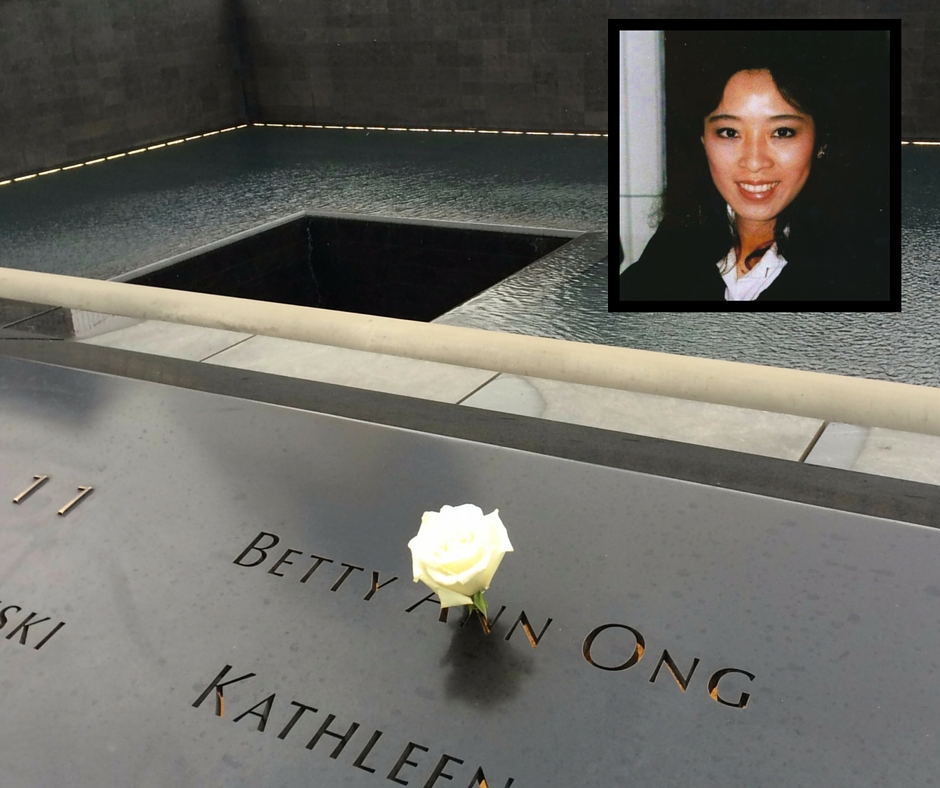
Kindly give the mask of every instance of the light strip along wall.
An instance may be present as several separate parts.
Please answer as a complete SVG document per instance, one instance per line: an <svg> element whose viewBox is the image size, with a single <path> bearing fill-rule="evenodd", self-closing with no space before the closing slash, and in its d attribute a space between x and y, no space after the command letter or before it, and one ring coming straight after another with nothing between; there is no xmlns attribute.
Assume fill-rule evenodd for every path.
<svg viewBox="0 0 940 788"><path fill-rule="evenodd" d="M4 186L9 184L28 180L38 177L71 170L125 157L180 144L190 141L236 130L246 128L249 124L242 124L237 126L207 132L191 136L158 143L128 151L113 154L78 163L51 169L36 173L24 175L0 181L0 186Z"/></svg>
<svg viewBox="0 0 940 788"><path fill-rule="evenodd" d="M460 133L469 133L585 137L608 137L607 133L587 133L467 129L442 129L370 126L259 123L252 123L256 127L272 127L295 128L400 131ZM79 168L167 147L218 134L245 128L250 124L239 125L160 143L91 160L0 181L0 186Z"/></svg>
<svg viewBox="0 0 940 788"><path fill-rule="evenodd" d="M253 123L252 126L261 127L302 128L315 129L333 129L366 130L428 132L447 133L470 133L524 135L553 136L604 137L608 137L608 133L588 133L533 131L467 129L433 128L390 127L378 126L340 125L312 124L260 123Z"/></svg>

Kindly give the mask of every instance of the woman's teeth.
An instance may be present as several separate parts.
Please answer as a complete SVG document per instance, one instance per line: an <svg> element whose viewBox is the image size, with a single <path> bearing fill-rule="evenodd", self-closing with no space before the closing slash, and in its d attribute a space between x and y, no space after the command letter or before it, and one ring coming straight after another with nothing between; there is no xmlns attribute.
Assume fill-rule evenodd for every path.
<svg viewBox="0 0 940 788"><path fill-rule="evenodd" d="M742 183L737 184L744 190L753 193L765 192L770 190L780 183L778 182L774 182L772 183L757 185Z"/></svg>

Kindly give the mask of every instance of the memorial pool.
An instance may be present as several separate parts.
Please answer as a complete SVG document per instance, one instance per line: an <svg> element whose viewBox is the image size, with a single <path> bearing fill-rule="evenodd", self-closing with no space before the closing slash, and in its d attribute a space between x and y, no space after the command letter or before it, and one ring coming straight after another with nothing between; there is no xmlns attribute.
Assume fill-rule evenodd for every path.
<svg viewBox="0 0 940 788"><path fill-rule="evenodd" d="M109 278L305 210L406 218L606 232L607 224L607 138L518 136L476 134L250 127L138 155L0 187L0 262L3 266L97 278Z"/></svg>
<svg viewBox="0 0 940 788"><path fill-rule="evenodd" d="M329 130L250 128L161 151L0 189L0 264L7 266L108 278L307 209L399 217L565 229L599 234L577 254L552 255L548 263L525 269L445 315L438 322L611 345L935 386L940 382L940 150L905 146L902 155L901 240L903 307L902 313L798 313L784 314L608 313L606 248L607 210L607 139Z"/></svg>
<svg viewBox="0 0 940 788"><path fill-rule="evenodd" d="M490 229L490 234L592 236L592 242L560 251L556 264L563 270L582 270L606 253L607 193L607 142L604 137L547 136L291 128L249 127L0 188L0 266L102 279L119 278L144 267L149 270L250 233L265 230L304 213L341 215L396 222L437 222L440 227L459 225ZM495 241L490 249L477 249L477 274L505 250ZM471 271L454 271L448 279L472 278L464 299L496 280L475 287ZM7 309L7 315L20 321L23 312ZM529 260L543 256L549 250L540 246ZM0 307L0 328L10 324ZM434 245L421 241L428 253Z"/></svg>

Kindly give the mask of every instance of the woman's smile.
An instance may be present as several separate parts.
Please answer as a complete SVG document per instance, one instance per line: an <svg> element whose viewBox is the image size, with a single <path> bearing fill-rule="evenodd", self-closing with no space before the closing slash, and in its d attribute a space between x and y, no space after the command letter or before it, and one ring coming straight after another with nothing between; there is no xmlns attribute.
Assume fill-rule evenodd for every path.
<svg viewBox="0 0 940 788"><path fill-rule="evenodd" d="M757 202L768 200L772 197L774 192L780 181L765 182L757 184L749 182L738 181L737 184L745 199Z"/></svg>

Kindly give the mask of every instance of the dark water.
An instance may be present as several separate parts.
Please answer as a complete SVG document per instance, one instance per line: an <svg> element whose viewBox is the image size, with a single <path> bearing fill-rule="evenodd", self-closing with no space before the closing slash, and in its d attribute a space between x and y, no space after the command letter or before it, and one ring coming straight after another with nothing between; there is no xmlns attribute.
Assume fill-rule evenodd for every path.
<svg viewBox="0 0 940 788"><path fill-rule="evenodd" d="M541 290L509 280L445 318L443 322L480 327L498 325L501 330L639 349L936 386L940 386L940 149L921 149L908 146L903 151L902 228L902 276L903 300L901 313L690 314L682 313L607 313L607 263L603 263L561 279Z"/></svg>
<svg viewBox="0 0 940 788"><path fill-rule="evenodd" d="M607 138L557 137L310 129L246 128L204 139L0 187L0 266L106 279L304 209L406 217L589 230L607 230Z"/></svg>

